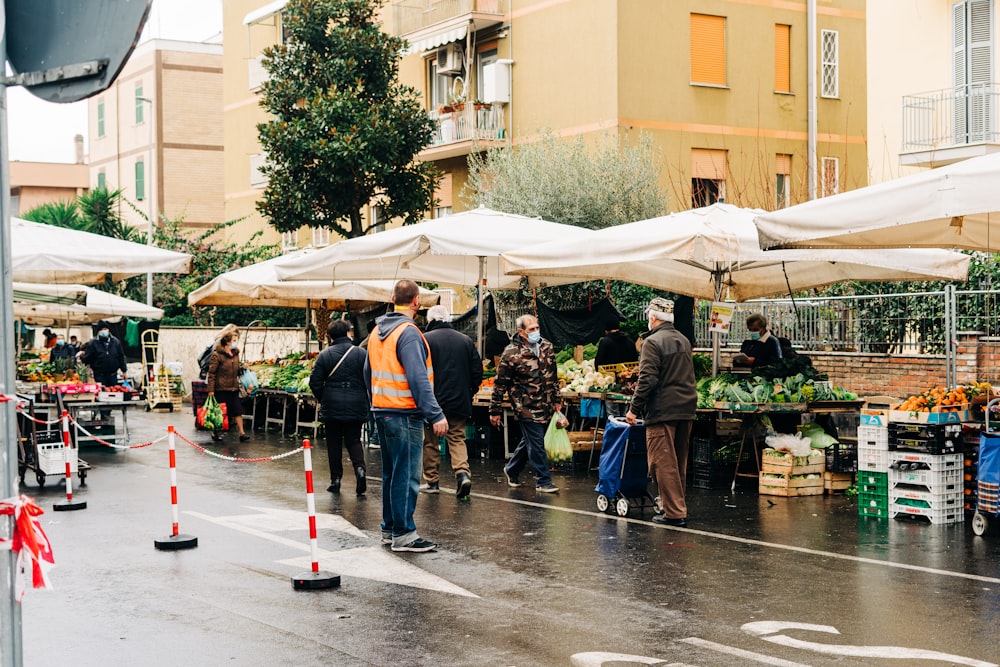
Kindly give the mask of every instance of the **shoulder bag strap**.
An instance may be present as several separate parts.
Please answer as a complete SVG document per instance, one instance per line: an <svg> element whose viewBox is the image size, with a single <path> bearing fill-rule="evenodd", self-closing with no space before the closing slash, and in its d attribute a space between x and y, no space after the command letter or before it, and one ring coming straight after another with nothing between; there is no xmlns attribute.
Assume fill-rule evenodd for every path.
<svg viewBox="0 0 1000 667"><path fill-rule="evenodd" d="M327 381L332 377L343 362L353 350L354 346L352 345L343 355L327 376Z"/></svg>

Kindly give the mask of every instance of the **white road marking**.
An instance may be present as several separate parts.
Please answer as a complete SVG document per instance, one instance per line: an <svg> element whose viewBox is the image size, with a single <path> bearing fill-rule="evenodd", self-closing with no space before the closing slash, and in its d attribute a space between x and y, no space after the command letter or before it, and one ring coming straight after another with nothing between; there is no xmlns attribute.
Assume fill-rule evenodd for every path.
<svg viewBox="0 0 1000 667"><path fill-rule="evenodd" d="M348 576L437 591L465 597L479 598L479 596L426 571L400 558L380 547L364 547L334 551L321 551L318 560L320 569ZM278 561L278 563L308 570L312 562L310 556L304 556Z"/></svg>
<svg viewBox="0 0 1000 667"><path fill-rule="evenodd" d="M778 667L810 667L803 663L790 661L714 642L695 637L689 637L678 641L691 645L721 653Z"/></svg>
<svg viewBox="0 0 1000 667"><path fill-rule="evenodd" d="M668 526L653 524L647 520L618 517L600 512L555 506L544 503L473 493L473 497L489 499L514 504L615 521L623 521L658 529L662 529L698 535L720 540L817 556L911 571L965 579L1000 585L1000 578L984 576L874 559L752 539L695 529Z"/></svg>
<svg viewBox="0 0 1000 667"><path fill-rule="evenodd" d="M247 506L259 514L242 515L225 517L226 522L245 525L274 532L305 529L309 527L307 513L300 511ZM369 537L340 515L326 514L316 514L316 524L318 530L331 530L348 534L363 538Z"/></svg>
<svg viewBox="0 0 1000 667"><path fill-rule="evenodd" d="M575 654L570 657L573 667L600 667L606 662L627 662L654 665L661 667L696 667L685 663L666 663L663 659L650 657L627 654L607 652L585 652Z"/></svg>
<svg viewBox="0 0 1000 667"><path fill-rule="evenodd" d="M932 660L975 667L999 667L995 664L971 658L929 650L906 647L884 646L864 646L836 645L805 641L782 635L763 636L786 629L798 629L840 635L836 627L796 622L762 621L748 623L741 626L741 630L769 642L781 645L830 655L892 659Z"/></svg>
<svg viewBox="0 0 1000 667"><path fill-rule="evenodd" d="M425 571L390 552L380 548L363 547L336 551L318 550L318 558L321 568L345 576L369 579L474 598L478 596L444 579ZM294 523L301 528L308 528L306 513L281 510L262 510L264 514L216 517L193 511L184 511L187 515L267 540L310 555L311 548L309 544L271 533L269 530L289 531L288 522L291 517L285 515L296 515ZM311 569L311 555L276 562L305 570ZM330 517L341 520L333 522L336 530L369 537L341 517ZM341 521L351 528L345 530L341 525ZM255 523L254 517L260 518Z"/></svg>

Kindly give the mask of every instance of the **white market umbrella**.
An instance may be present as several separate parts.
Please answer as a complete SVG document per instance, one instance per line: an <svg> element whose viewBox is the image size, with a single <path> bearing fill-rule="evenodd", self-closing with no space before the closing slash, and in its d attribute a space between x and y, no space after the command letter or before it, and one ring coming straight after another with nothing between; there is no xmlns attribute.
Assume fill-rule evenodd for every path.
<svg viewBox="0 0 1000 667"><path fill-rule="evenodd" d="M13 306L15 317L33 325L75 325L95 322L100 320L117 321L123 316L148 319L163 319L163 310L103 291L81 285L59 286L85 293L84 303L57 303L42 301L33 302L23 296L19 298L18 293L24 294L22 283L14 283L15 297ZM44 285L32 285L31 287L40 297L45 298L43 290ZM55 288L53 293L59 290Z"/></svg>
<svg viewBox="0 0 1000 667"><path fill-rule="evenodd" d="M211 306L239 306L308 307L314 303L325 300L328 309L337 311L364 310L376 304L390 303L395 282L390 280L374 281L287 280L283 281L278 278L275 268L278 262L304 259L319 252L314 249L306 249L223 273L188 295L188 305ZM440 302L440 294L421 288L420 299L422 307L430 307Z"/></svg>
<svg viewBox="0 0 1000 667"><path fill-rule="evenodd" d="M760 214L756 220L762 247L837 248L905 248L912 247L965 249L997 252L1000 245L1000 154L991 154L866 187L814 200L773 212Z"/></svg>
<svg viewBox="0 0 1000 667"><path fill-rule="evenodd" d="M477 328L481 348L483 298L486 285L495 289L516 288L521 280L501 270L499 257L501 253L525 246L560 239L566 241L587 235L587 229L481 208L393 229L379 233L338 242L307 257L278 263L275 270L283 280L401 279L468 286L477 285L479 322ZM553 278L552 282L567 282Z"/></svg>
<svg viewBox="0 0 1000 667"><path fill-rule="evenodd" d="M961 253L931 249L878 251L839 250L835 251L795 250L765 251L760 248L753 219L764 211L719 204L706 207L588 232L584 238L554 242L507 252L503 256L504 269L515 275L536 276L555 275L565 280L616 279L649 286L702 299L740 301L811 288L847 280L884 281L938 279L965 280L970 259ZM718 366L718 335L713 336L714 368Z"/></svg>
<svg viewBox="0 0 1000 667"><path fill-rule="evenodd" d="M192 257L186 254L67 228L11 218L11 268L14 280L34 283L91 284L103 283L108 274L116 282L129 277L151 273L188 273Z"/></svg>

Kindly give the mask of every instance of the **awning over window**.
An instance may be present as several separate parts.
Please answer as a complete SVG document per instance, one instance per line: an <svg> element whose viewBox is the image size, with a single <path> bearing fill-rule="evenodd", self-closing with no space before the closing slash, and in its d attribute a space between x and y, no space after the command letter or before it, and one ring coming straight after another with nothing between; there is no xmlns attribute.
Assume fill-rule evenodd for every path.
<svg viewBox="0 0 1000 667"><path fill-rule="evenodd" d="M244 25L248 25L269 17L281 11L287 4L288 0L274 0L264 6L249 13L245 16L243 21Z"/></svg>
<svg viewBox="0 0 1000 667"><path fill-rule="evenodd" d="M417 52L422 52L437 48L449 43L465 39L469 28L469 23L465 22L460 26L437 32L424 36L415 34L409 42L409 46L405 53L406 55Z"/></svg>

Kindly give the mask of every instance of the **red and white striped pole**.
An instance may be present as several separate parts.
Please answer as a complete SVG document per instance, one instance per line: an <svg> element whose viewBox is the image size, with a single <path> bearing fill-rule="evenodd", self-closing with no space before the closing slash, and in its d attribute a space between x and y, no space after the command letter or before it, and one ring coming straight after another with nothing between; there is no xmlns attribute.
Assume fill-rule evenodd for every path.
<svg viewBox="0 0 1000 667"><path fill-rule="evenodd" d="M292 577L292 585L294 590L312 590L333 588L340 585L340 576L319 570L318 549L312 464L311 451L312 447L309 439L305 439L303 442L307 505L311 556L312 558L311 571Z"/></svg>
<svg viewBox="0 0 1000 667"><path fill-rule="evenodd" d="M177 496L176 458L175 441L175 428L170 424L168 431L169 464L170 478L170 492L172 512L172 533L167 537L154 540L154 547L161 550L177 550L193 548L198 545L197 537L179 534L179 518Z"/></svg>
<svg viewBox="0 0 1000 667"><path fill-rule="evenodd" d="M69 428L69 416L68 411L64 409L61 416L65 473L65 480L66 500L53 504L54 511L71 511L85 509L87 505L86 501L73 500L72 487L72 472L71 457L75 455L71 447Z"/></svg>

